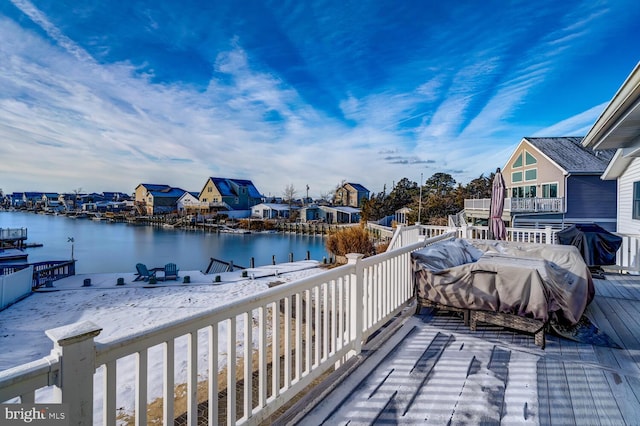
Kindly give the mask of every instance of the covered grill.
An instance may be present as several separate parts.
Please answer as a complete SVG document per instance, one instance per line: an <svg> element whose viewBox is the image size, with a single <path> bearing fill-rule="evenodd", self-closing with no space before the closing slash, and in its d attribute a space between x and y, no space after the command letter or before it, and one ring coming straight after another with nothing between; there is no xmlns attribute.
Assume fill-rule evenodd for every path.
<svg viewBox="0 0 640 426"><path fill-rule="evenodd" d="M596 268L602 265L614 265L616 262L616 254L622 243L622 238L608 231L596 224L576 224L556 233L557 237L560 244L567 245L572 245L578 248L584 259L586 264L591 268Z"/></svg>

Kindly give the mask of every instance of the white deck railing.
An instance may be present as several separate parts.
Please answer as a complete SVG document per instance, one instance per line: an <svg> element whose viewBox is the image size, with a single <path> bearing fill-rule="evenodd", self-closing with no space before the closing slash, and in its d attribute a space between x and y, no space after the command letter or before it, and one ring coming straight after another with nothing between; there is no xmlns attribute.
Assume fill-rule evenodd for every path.
<svg viewBox="0 0 640 426"><path fill-rule="evenodd" d="M46 331L55 344L50 356L0 372L0 401L40 402L36 390L49 386L53 387L53 402L68 402L71 424L116 424L119 404L117 389L128 384L118 370L126 362L135 362L135 407L133 413L136 424L143 425L159 420L147 416L147 405L153 392L162 388L162 424L172 424L175 418L186 413L187 424L196 425L199 405L208 404L209 424L260 424L316 379L350 357L360 352L363 342L403 308L413 295L410 253L428 244L450 237L487 238L487 227L462 227L449 234L450 227L419 226L399 227L393 240L394 249L365 259L356 254L348 255L348 264L307 278L272 288L254 296L241 299L201 314L114 341L98 342L94 340L102 329L89 321ZM624 235L617 268L638 270L639 237ZM555 231L508 228L508 239L512 241L551 243L555 241ZM174 393L177 385L185 389L186 405L174 406ZM218 406L220 390L228 389L225 408ZM175 382L176 372L183 372L186 380ZM158 370L162 372L159 383L152 377ZM424 241L424 235L438 235ZM219 384L219 377L227 377Z"/></svg>
<svg viewBox="0 0 640 426"><path fill-rule="evenodd" d="M150 387L162 386L162 423L173 424L175 418L185 412L188 424L197 425L198 406L204 401L208 404L209 424L219 424L220 412L226 413L226 424L258 424L266 419L321 375L360 351L363 342L383 324L399 312L412 297L413 289L410 253L428 244L454 235L450 234L411 244L365 259L359 254L348 254L349 264L232 302L199 315L110 342L94 342L102 328L88 321L46 331L55 344L51 355L40 360L0 372L0 402L18 398L23 402L37 402L36 389L53 385L53 402L68 402L71 424L116 424L119 404L116 390L126 384L117 369L133 356L135 364L135 412L131 413L139 426L158 421L147 416ZM178 409L174 404L175 376L179 364L186 372L186 408ZM218 394L224 387L228 390L225 407L218 407ZM159 369L163 372L161 383L154 384L150 374ZM204 362L209 380L200 376L198 366ZM218 381L220 375L227 378L221 387ZM179 354L178 347L184 347L186 353Z"/></svg>
<svg viewBox="0 0 640 426"><path fill-rule="evenodd" d="M475 226L449 227L425 225L414 225L405 227L399 227L390 244L389 249L416 242L423 236L431 237L454 231L458 238L479 239L491 239L488 226ZM631 272L640 272L640 235L631 235L614 233L622 238L622 243L616 255L616 265L607 265L605 269ZM550 244L557 244L557 230L547 227L543 229L517 228L506 228L507 234L507 241Z"/></svg>

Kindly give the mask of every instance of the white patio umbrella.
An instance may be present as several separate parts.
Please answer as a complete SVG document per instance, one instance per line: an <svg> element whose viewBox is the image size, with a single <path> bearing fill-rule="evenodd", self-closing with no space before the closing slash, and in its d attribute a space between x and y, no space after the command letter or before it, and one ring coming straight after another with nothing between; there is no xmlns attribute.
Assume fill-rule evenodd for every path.
<svg viewBox="0 0 640 426"><path fill-rule="evenodd" d="M505 183L500 169L499 167L496 171L492 186L492 191L490 209L489 229L494 239L499 240L506 240L506 228L502 219L503 209L504 209L505 187Z"/></svg>

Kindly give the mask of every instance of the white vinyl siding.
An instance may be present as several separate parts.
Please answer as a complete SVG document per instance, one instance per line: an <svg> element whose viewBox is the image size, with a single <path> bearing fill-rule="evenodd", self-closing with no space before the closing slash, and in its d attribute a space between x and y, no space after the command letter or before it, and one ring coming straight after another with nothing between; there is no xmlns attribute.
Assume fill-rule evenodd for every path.
<svg viewBox="0 0 640 426"><path fill-rule="evenodd" d="M617 232L628 234L636 235L640 234L640 220L633 220L633 198L634 182L640 181L640 159L634 159L622 176L618 180L618 199L617 222Z"/></svg>

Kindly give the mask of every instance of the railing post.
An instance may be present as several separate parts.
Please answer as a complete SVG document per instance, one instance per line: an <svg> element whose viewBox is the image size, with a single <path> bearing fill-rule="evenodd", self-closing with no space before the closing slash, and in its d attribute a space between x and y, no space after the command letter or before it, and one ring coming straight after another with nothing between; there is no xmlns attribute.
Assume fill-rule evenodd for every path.
<svg viewBox="0 0 640 426"><path fill-rule="evenodd" d="M555 243L552 241L552 228L549 226L545 226L545 238L546 244L551 244Z"/></svg>
<svg viewBox="0 0 640 426"><path fill-rule="evenodd" d="M360 353L362 348L364 316L365 315L364 306L364 271L360 261L365 255L357 253L350 253L346 255L348 265L353 265L354 269L350 280L353 285L352 291L351 308L351 330L350 334L354 342L354 350L356 354Z"/></svg>
<svg viewBox="0 0 640 426"><path fill-rule="evenodd" d="M60 373L54 389L55 402L68 404L69 425L84 425L93 424L93 381L95 369L95 346L94 339L103 329L88 320L44 331L54 343L54 347L51 352L52 356L57 356L60 360Z"/></svg>

